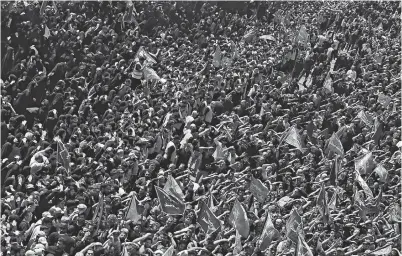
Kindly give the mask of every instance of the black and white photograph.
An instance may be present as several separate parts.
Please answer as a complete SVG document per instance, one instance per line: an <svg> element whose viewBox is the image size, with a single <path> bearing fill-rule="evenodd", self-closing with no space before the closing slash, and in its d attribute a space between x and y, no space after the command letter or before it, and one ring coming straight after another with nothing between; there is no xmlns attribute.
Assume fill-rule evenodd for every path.
<svg viewBox="0 0 402 256"><path fill-rule="evenodd" d="M1 1L1 189L0 256L401 256L401 9L402 1L222 1L47 1Z"/></svg>

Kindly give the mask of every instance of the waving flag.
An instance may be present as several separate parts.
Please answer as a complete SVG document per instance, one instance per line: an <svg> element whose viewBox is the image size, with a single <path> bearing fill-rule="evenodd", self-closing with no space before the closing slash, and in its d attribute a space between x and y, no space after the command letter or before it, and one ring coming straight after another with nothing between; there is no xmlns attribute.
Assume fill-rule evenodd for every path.
<svg viewBox="0 0 402 256"><path fill-rule="evenodd" d="M234 256L239 255L242 250L241 237L240 233L236 230L235 245L234 244L233 254Z"/></svg>
<svg viewBox="0 0 402 256"><path fill-rule="evenodd" d="M140 47L136 54L134 59L137 60L141 59L139 58L144 58L145 60L145 66L155 64L157 63L155 59L145 50L143 46L140 46Z"/></svg>
<svg viewBox="0 0 402 256"><path fill-rule="evenodd" d="M70 170L70 156L67 149L60 139L58 137L55 139L57 143L57 163L61 163L62 165L67 171L68 173Z"/></svg>
<svg viewBox="0 0 402 256"><path fill-rule="evenodd" d="M302 25L299 31L299 33L297 38L298 42L302 43L305 46L307 46L309 42L309 35L308 35L306 27L303 25Z"/></svg>
<svg viewBox="0 0 402 256"><path fill-rule="evenodd" d="M242 41L243 39L245 43L249 43L253 41L253 40L256 36L256 31L253 29L252 29L249 31L244 35Z"/></svg>
<svg viewBox="0 0 402 256"><path fill-rule="evenodd" d="M397 223L401 222L401 206L397 203L393 203L389 208L389 221L392 223Z"/></svg>
<svg viewBox="0 0 402 256"><path fill-rule="evenodd" d="M359 157L355 160L355 170L359 172L361 174L370 174L373 169L374 169L375 165L374 158L373 160L372 152L369 152L364 155Z"/></svg>
<svg viewBox="0 0 402 256"><path fill-rule="evenodd" d="M333 93L334 93L333 82L333 81L329 74L328 74L325 79L323 87L328 91L326 92Z"/></svg>
<svg viewBox="0 0 402 256"><path fill-rule="evenodd" d="M383 135L384 131L384 127L383 123L379 121L378 117L375 118L374 126L375 130L372 139L374 141L375 145L379 145L379 143Z"/></svg>
<svg viewBox="0 0 402 256"><path fill-rule="evenodd" d="M337 154L343 157L344 155L344 151L343 146L338 136L334 133L329 140L328 145L328 150Z"/></svg>
<svg viewBox="0 0 402 256"><path fill-rule="evenodd" d="M272 241L276 240L276 239L280 238L280 234L279 232L274 226L270 216L269 212L268 212L265 224L260 238L262 242L261 241L260 249L263 251L267 249L271 245Z"/></svg>
<svg viewBox="0 0 402 256"><path fill-rule="evenodd" d="M185 196L184 195L181 188L180 187L177 182L172 175L169 175L167 179L166 183L163 189L164 191L170 195L172 195L180 199L184 199Z"/></svg>
<svg viewBox="0 0 402 256"><path fill-rule="evenodd" d="M339 157L340 156L336 155L333 168L331 169L330 176L330 184L334 186L338 186L337 185L338 174L340 169L340 164Z"/></svg>
<svg viewBox="0 0 402 256"><path fill-rule="evenodd" d="M219 220L203 201L200 201L200 211L198 215L198 219L197 221L206 234L211 233L212 233L221 228L221 224Z"/></svg>
<svg viewBox="0 0 402 256"><path fill-rule="evenodd" d="M321 189L316 203L319 211L321 214L324 223L328 223L329 219L329 211L327 199L327 194L325 190L325 184L326 183L322 182Z"/></svg>
<svg viewBox="0 0 402 256"><path fill-rule="evenodd" d="M143 70L144 77L147 81L152 80L156 80L158 81L162 79L157 75L156 71L151 68L147 67L146 66Z"/></svg>
<svg viewBox="0 0 402 256"><path fill-rule="evenodd" d="M388 175L388 171L382 166L384 165L378 164L376 168L375 167L374 172L376 172L379 177L380 181L386 183L387 181Z"/></svg>
<svg viewBox="0 0 402 256"><path fill-rule="evenodd" d="M388 245L388 246L381 248L378 249L372 252L371 253L371 254L376 255L380 255L384 256L384 255L386 256L391 254L392 250L392 245Z"/></svg>
<svg viewBox="0 0 402 256"><path fill-rule="evenodd" d="M216 48L213 58L213 59L212 63L214 67L218 67L217 68L221 66L222 62L222 53L220 48L218 44L218 46Z"/></svg>
<svg viewBox="0 0 402 256"><path fill-rule="evenodd" d="M391 100L391 97L388 96L381 93L378 96L378 102L384 106L385 107L386 107L390 104Z"/></svg>
<svg viewBox="0 0 402 256"><path fill-rule="evenodd" d="M144 210L144 206L140 205L140 204L135 195L134 194L130 202L128 210L126 214L126 220L132 220L134 224L139 221Z"/></svg>
<svg viewBox="0 0 402 256"><path fill-rule="evenodd" d="M260 203L263 203L265 200L269 192L269 189L258 179L253 178L255 177L251 177L250 187L250 191Z"/></svg>
<svg viewBox="0 0 402 256"><path fill-rule="evenodd" d="M366 114L364 110L362 110L358 113L357 118L358 118L362 120L367 126L371 127L373 126L373 122L374 122L372 117L371 116Z"/></svg>
<svg viewBox="0 0 402 256"><path fill-rule="evenodd" d="M298 131L295 126L292 126L289 130L285 136L284 141L300 150L300 151L304 152L304 145L303 145L301 136L300 136Z"/></svg>
<svg viewBox="0 0 402 256"><path fill-rule="evenodd" d="M249 234L250 229L249 225L249 221L246 212L243 207L237 199L236 200L229 216L229 221L234 228L240 233L243 238L247 238Z"/></svg>
<svg viewBox="0 0 402 256"><path fill-rule="evenodd" d="M48 27L46 26L48 25L45 25L45 29L44 36L47 40L48 39L50 35L50 31Z"/></svg>
<svg viewBox="0 0 402 256"><path fill-rule="evenodd" d="M295 256L314 256L310 248L306 242L305 241L303 237L299 236L298 237L296 243Z"/></svg>
<svg viewBox="0 0 402 256"><path fill-rule="evenodd" d="M169 215L181 215L183 214L185 210L185 206L184 202L180 199L172 195L170 195L160 188L155 186L155 188L162 211Z"/></svg>
<svg viewBox="0 0 402 256"><path fill-rule="evenodd" d="M309 139L313 144L317 144L317 139L313 136L315 129L316 131L316 125L315 127L314 123L312 119L307 126L306 131L307 129L307 135Z"/></svg>
<svg viewBox="0 0 402 256"><path fill-rule="evenodd" d="M333 211L336 210L336 204L337 192L336 190L333 194L331 199L329 203L328 204L328 209Z"/></svg>
<svg viewBox="0 0 402 256"><path fill-rule="evenodd" d="M173 244L172 246L171 246L164 252L163 256L173 256L175 251Z"/></svg>
<svg viewBox="0 0 402 256"><path fill-rule="evenodd" d="M371 190L367 184L363 179L360 174L359 171L355 170L355 179L362 188L367 197L372 199L373 198L373 194Z"/></svg>
<svg viewBox="0 0 402 256"><path fill-rule="evenodd" d="M296 209L293 209L288 220L286 224L286 233L287 237L293 241L293 242L297 243L298 235L299 233L303 232L303 228L302 219L300 215L298 213Z"/></svg>

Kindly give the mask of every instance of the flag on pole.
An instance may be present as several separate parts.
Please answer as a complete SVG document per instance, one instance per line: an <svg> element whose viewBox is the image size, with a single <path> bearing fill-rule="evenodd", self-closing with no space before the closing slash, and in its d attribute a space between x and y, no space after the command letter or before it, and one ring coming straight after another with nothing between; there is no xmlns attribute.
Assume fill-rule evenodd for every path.
<svg viewBox="0 0 402 256"><path fill-rule="evenodd" d="M389 221L392 223L400 223L401 221L401 208L400 204L396 203L393 203L389 208Z"/></svg>
<svg viewBox="0 0 402 256"><path fill-rule="evenodd" d="M361 194L359 190L358 190L356 186L353 187L354 193L354 205L358 208L360 217L363 221L366 221L367 219L367 212L366 207L364 204L364 203L361 198Z"/></svg>
<svg viewBox="0 0 402 256"><path fill-rule="evenodd" d="M242 250L241 237L240 233L236 230L235 244L234 245L233 254L234 256L239 255Z"/></svg>
<svg viewBox="0 0 402 256"><path fill-rule="evenodd" d="M249 43L253 41L253 40L256 36L256 31L253 29L252 29L249 31L244 35L242 41L243 39L245 43Z"/></svg>
<svg viewBox="0 0 402 256"><path fill-rule="evenodd" d="M164 253L162 256L173 256L174 254L174 252L175 250L173 245L171 245Z"/></svg>
<svg viewBox="0 0 402 256"><path fill-rule="evenodd" d="M371 152L366 153L366 154L355 159L355 170L359 172L361 174L370 174L373 169L374 169L375 165L374 158L373 160L372 152Z"/></svg>
<svg viewBox="0 0 402 256"><path fill-rule="evenodd" d="M264 203L265 200L269 192L269 190L260 180L255 178L252 175L250 185L250 191L260 203Z"/></svg>
<svg viewBox="0 0 402 256"><path fill-rule="evenodd" d="M50 31L48 27L47 26L46 24L45 27L44 37L47 39L50 37Z"/></svg>
<svg viewBox="0 0 402 256"><path fill-rule="evenodd" d="M293 209L288 220L286 224L286 234L289 239L296 243L297 243L298 235L298 234L302 234L303 230L302 218L301 217L298 213L296 209Z"/></svg>
<svg viewBox="0 0 402 256"><path fill-rule="evenodd" d="M381 248L378 249L372 252L371 253L371 254L376 255L380 255L384 256L384 255L386 256L391 254L392 250L392 245L388 245L388 246Z"/></svg>
<svg viewBox="0 0 402 256"><path fill-rule="evenodd" d="M333 168L331 169L330 176L330 184L334 186L338 186L337 185L338 174L340 169L340 164L339 157L337 154L335 157Z"/></svg>
<svg viewBox="0 0 402 256"><path fill-rule="evenodd" d="M216 48L213 58L212 65L213 63L213 66L217 68L221 66L222 62L222 53L220 48L218 44L218 46Z"/></svg>
<svg viewBox="0 0 402 256"><path fill-rule="evenodd" d="M328 91L326 92L332 93L330 94L334 93L333 82L332 78L330 77L329 72L325 79L323 87Z"/></svg>
<svg viewBox="0 0 402 256"><path fill-rule="evenodd" d="M249 221L245 210L239 201L236 198L236 200L229 216L229 221L234 228L239 231L239 232L243 238L247 238L249 234L250 229L249 225Z"/></svg>
<svg viewBox="0 0 402 256"><path fill-rule="evenodd" d="M126 214L126 220L132 220L134 224L139 221L144 210L144 206L140 205L140 204L135 195L134 194L130 202L128 210Z"/></svg>
<svg viewBox="0 0 402 256"><path fill-rule="evenodd" d="M379 143L383 135L384 130L384 126L382 122L381 123L377 116L375 119L374 126L375 130L372 139L374 141L375 145L379 145Z"/></svg>
<svg viewBox="0 0 402 256"><path fill-rule="evenodd" d="M43 1L40 9L40 16L44 16L43 15L47 6L48 1Z"/></svg>
<svg viewBox="0 0 402 256"><path fill-rule="evenodd" d="M335 153L342 157L344 156L344 151L343 146L338 136L334 133L329 140L327 149L330 151Z"/></svg>
<svg viewBox="0 0 402 256"><path fill-rule="evenodd" d="M308 47L307 46L309 42L309 35L308 35L306 27L303 25L302 25L299 31L297 39L300 44L301 42L304 46Z"/></svg>
<svg viewBox="0 0 402 256"><path fill-rule="evenodd" d="M305 241L303 237L299 236L298 237L296 243L295 256L314 256L310 248L306 242Z"/></svg>
<svg viewBox="0 0 402 256"><path fill-rule="evenodd" d="M172 175L169 175L166 182L164 187L163 190L170 195L172 195L180 199L184 199L185 196L184 195L181 188L180 187L175 179Z"/></svg>
<svg viewBox="0 0 402 256"><path fill-rule="evenodd" d="M316 131L316 125L315 127L314 123L312 119L307 126L306 131L307 129L307 135L309 139L313 144L317 144L317 139L313 136L315 129Z"/></svg>
<svg viewBox="0 0 402 256"><path fill-rule="evenodd" d="M232 59L235 60L239 58L239 54L237 46L232 39L231 43Z"/></svg>
<svg viewBox="0 0 402 256"><path fill-rule="evenodd" d="M155 64L157 63L155 59L146 51L145 50L143 46L140 46L140 47L136 54L134 58L135 60L139 60L140 58L144 58L145 60L145 66Z"/></svg>
<svg viewBox="0 0 402 256"><path fill-rule="evenodd" d="M367 184L363 179L360 174L358 170L355 170L355 179L362 188L367 197L371 199L373 198L373 194L371 190Z"/></svg>
<svg viewBox="0 0 402 256"><path fill-rule="evenodd" d="M145 67L143 70L144 77L147 81L151 80L155 80L160 81L161 79L156 72L156 71L149 67Z"/></svg>
<svg viewBox="0 0 402 256"><path fill-rule="evenodd" d="M305 151L301 136L300 135L296 127L294 126L292 126L289 130L284 139L287 143L295 147L301 151L303 152Z"/></svg>
<svg viewBox="0 0 402 256"><path fill-rule="evenodd" d="M199 212L197 221L206 234L211 233L212 233L221 228L221 224L219 220L209 208L204 201L200 201L200 212Z"/></svg>
<svg viewBox="0 0 402 256"><path fill-rule="evenodd" d="M325 184L326 183L322 182L321 189L316 203L318 207L318 209L321 214L324 223L328 223L329 221L329 211L327 198L327 194L325 190Z"/></svg>
<svg viewBox="0 0 402 256"><path fill-rule="evenodd" d="M183 214L185 210L185 206L184 202L180 199L174 196L167 193L162 189L156 186L155 187L155 188L157 195L162 211L169 215L181 215Z"/></svg>
<svg viewBox="0 0 402 256"><path fill-rule="evenodd" d="M374 122L372 117L370 115L366 114L364 110L362 110L358 113L357 118L358 118L362 120L367 126L371 127L373 126L373 122Z"/></svg>
<svg viewBox="0 0 402 256"><path fill-rule="evenodd" d="M263 251L267 249L271 244L272 242L280 237L280 233L279 232L274 226L270 216L269 212L268 212L264 228L260 237L261 241L260 249Z"/></svg>
<svg viewBox="0 0 402 256"><path fill-rule="evenodd" d="M336 190L333 194L331 199L329 203L328 204L328 209L333 211L336 210L336 204L337 192Z"/></svg>
<svg viewBox="0 0 402 256"><path fill-rule="evenodd" d="M381 93L378 96L378 102L384 106L385 107L387 107L390 103L392 99L390 99L392 98L388 96Z"/></svg>
<svg viewBox="0 0 402 256"><path fill-rule="evenodd" d="M378 164L376 168L375 167L374 172L376 172L379 177L380 181L386 183L387 181L388 175L388 171L384 168L382 164Z"/></svg>

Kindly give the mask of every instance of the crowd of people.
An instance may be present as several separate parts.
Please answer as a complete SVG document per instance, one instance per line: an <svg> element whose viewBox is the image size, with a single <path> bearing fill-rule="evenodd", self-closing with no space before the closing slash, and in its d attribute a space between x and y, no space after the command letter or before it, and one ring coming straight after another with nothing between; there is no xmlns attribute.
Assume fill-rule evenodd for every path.
<svg viewBox="0 0 402 256"><path fill-rule="evenodd" d="M59 2L18 1L1 3L2 49L1 96L1 255L53 256L150 255L160 256L217 255L400 255L401 239L400 199L401 143L400 125L401 7L399 2L332 2L322 1L300 2L233 2L229 5L217 2L155 2L107 1Z"/></svg>

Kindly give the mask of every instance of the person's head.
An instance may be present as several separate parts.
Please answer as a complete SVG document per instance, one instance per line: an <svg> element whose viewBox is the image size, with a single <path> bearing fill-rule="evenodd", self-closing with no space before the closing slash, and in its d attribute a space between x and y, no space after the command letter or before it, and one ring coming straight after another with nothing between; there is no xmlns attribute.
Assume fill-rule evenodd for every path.
<svg viewBox="0 0 402 256"><path fill-rule="evenodd" d="M90 249L86 252L85 256L94 256L94 251L91 249Z"/></svg>

